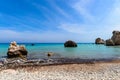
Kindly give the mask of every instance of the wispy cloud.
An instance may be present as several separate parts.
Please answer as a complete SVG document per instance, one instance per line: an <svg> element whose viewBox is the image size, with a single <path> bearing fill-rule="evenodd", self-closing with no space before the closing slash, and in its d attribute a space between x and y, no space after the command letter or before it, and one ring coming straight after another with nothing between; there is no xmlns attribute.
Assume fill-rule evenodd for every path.
<svg viewBox="0 0 120 80"><path fill-rule="evenodd" d="M44 14L45 19L46 17L46 21L52 21L54 19L52 18L50 17L54 15L55 16L58 16L49 9L45 6L43 6L38 3L33 2L32 5L34 7L39 11L42 11ZM48 13L49 13L49 14L48 15Z"/></svg>
<svg viewBox="0 0 120 80"><path fill-rule="evenodd" d="M18 30L19 32L19 30L23 31L27 30L27 31L31 30L29 31L38 31L38 27L39 29L42 25L43 27L43 25L40 20L37 19L33 17L29 17L29 15L27 16L17 16L17 17L10 15L6 14L2 14L1 20L3 20L3 21L5 25L6 26L0 26L0 28L7 29L5 28L9 29ZM1 24L3 24L2 22Z"/></svg>
<svg viewBox="0 0 120 80"><path fill-rule="evenodd" d="M54 31L37 32L29 31L19 32L14 30L2 29L4 30L0 30L0 34L6 34L4 36L0 36L0 39L3 39L1 40L0 41L3 42L9 42L13 41L22 42L65 42L65 41L70 39L78 41L77 40L79 39L74 38L78 35L74 35L69 33L60 32L56 31L52 32ZM56 39L57 37L57 41ZM69 37L66 37L67 36Z"/></svg>
<svg viewBox="0 0 120 80"><path fill-rule="evenodd" d="M85 33L85 29L84 31L85 27L84 29L85 25L77 24L67 24L69 23L65 24L67 23L61 23L63 24L59 24L61 25L57 27L60 29L62 29L69 32L81 34Z"/></svg>
<svg viewBox="0 0 120 80"><path fill-rule="evenodd" d="M115 0L114 3L110 3L114 5L111 5L111 9L109 9L109 6L107 6L105 7L107 11L105 11L107 15L103 15L102 14L102 13L104 14L104 12L102 12L101 13L102 16L105 17L100 19L101 20L97 20L99 16L100 15L95 16L89 12L92 9L89 9L89 5L90 7L94 5L90 5L95 1L93 0L80 0L78 1L77 1L71 5L79 14L80 12L80 15L78 15L83 17L85 22L83 23L79 22L81 23L69 23L67 22L63 24L60 24L59 28L60 28L67 31L74 33L87 33L89 29L90 31L91 32L100 34L100 32L102 32L106 34L109 32L111 34L112 31L115 30L120 30L120 22L119 24L120 18L120 2L119 0ZM106 29L108 31L103 31ZM93 8L92 8L93 10L95 9Z"/></svg>
<svg viewBox="0 0 120 80"><path fill-rule="evenodd" d="M90 22L94 21L94 16L89 12L88 8L90 4L91 4L93 0L80 0L78 1L73 4L72 5L73 8L86 20L89 20Z"/></svg>
<svg viewBox="0 0 120 80"><path fill-rule="evenodd" d="M63 11L65 10L60 7L54 2L53 3L52 1L51 6L53 6L56 10L57 11L65 17L70 19L72 17L65 11Z"/></svg>
<svg viewBox="0 0 120 80"><path fill-rule="evenodd" d="M59 16L57 12L59 12L58 9L56 13L55 11L57 7L58 8L61 9L59 7L55 6L56 4L51 2L51 1L49 2L55 5L50 5L50 7L42 5L39 3L33 2L32 5L34 7L40 12L42 11L42 13L45 18L45 22L44 23L47 25L49 22L49 26L51 24L54 24L63 20L62 17ZM65 14L64 11L61 10L62 13L63 11L62 15L63 13L65 17L66 12ZM50 9L53 8L53 10ZM41 18L40 16L39 18ZM43 21L41 22L43 23Z"/></svg>
<svg viewBox="0 0 120 80"><path fill-rule="evenodd" d="M88 40L93 41L97 37L103 37L110 38L107 36L110 36L112 31L115 30L120 30L120 0L100 0L100 4L98 1L94 0L70 0L70 2L65 1L64 5L60 5L64 2L64 0L60 1L61 3L61 4L58 4L59 0L58 1L54 0L50 1L49 0L45 0L46 3L47 1L47 5L45 2L45 6L41 0L40 1L26 0L30 3L25 2L30 5L28 9L31 9L22 14L20 13L15 16L13 16L10 14L5 14L0 13L0 34L5 34L4 36L0 35L0 39L5 40L7 41L9 38L9 41L14 40L28 42L26 41L45 42L64 42L65 40L72 39L76 41L80 41L79 40L83 42ZM111 1L110 2L110 3L107 2ZM20 8L15 8L18 9ZM32 12L34 13L29 13Z"/></svg>
<svg viewBox="0 0 120 80"><path fill-rule="evenodd" d="M103 21L104 21L105 24L116 25L120 25L120 21L119 23L120 19L120 0L115 0L114 4L110 11L109 13L108 11L108 14Z"/></svg>
<svg viewBox="0 0 120 80"><path fill-rule="evenodd" d="M59 13L60 14L65 18L71 19L72 17L65 9L65 7L62 7L66 5L65 1L63 6L59 6L58 4L60 4L55 0L51 0L53 1L48 0L48 3L50 3L50 5L54 10L55 12L56 10L57 15ZM61 0L61 2L62 2L62 1ZM60 18L60 17L59 16L59 18Z"/></svg>
<svg viewBox="0 0 120 80"><path fill-rule="evenodd" d="M99 25L103 26L104 30L102 31L106 32L107 35L107 32L111 34L112 31L115 30L120 30L120 21L119 23L120 19L120 0L114 0L114 2L112 6L113 7L109 9L111 10L107 11L107 15L103 17L105 18L102 20L101 21L99 24ZM102 29L101 28L101 30L102 30ZM105 30L107 31L104 31Z"/></svg>

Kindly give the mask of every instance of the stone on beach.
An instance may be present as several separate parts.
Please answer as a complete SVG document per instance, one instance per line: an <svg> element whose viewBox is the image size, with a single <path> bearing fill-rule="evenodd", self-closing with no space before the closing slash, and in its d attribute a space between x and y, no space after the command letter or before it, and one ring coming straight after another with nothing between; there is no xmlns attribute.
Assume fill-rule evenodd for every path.
<svg viewBox="0 0 120 80"><path fill-rule="evenodd" d="M4 73L12 74L16 74L16 71L13 69L8 69L1 71Z"/></svg>
<svg viewBox="0 0 120 80"><path fill-rule="evenodd" d="M98 37L95 41L95 44L104 44L105 42L103 39L99 38Z"/></svg>
<svg viewBox="0 0 120 80"><path fill-rule="evenodd" d="M26 46L21 45L17 45L17 44L14 40L12 43L11 41L10 48L9 46L7 54L8 58L19 57L23 57L24 54L26 56L28 52L27 51L25 47Z"/></svg>
<svg viewBox="0 0 120 80"><path fill-rule="evenodd" d="M73 41L69 40L64 43L64 47L77 47L77 43L76 43Z"/></svg>

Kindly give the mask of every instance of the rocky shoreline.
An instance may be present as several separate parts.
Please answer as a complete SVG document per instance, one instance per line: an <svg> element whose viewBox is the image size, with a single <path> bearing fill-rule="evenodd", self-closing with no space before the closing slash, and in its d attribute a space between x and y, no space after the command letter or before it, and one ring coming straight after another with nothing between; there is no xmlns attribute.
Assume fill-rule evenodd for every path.
<svg viewBox="0 0 120 80"><path fill-rule="evenodd" d="M102 58L104 59L87 59L73 58L53 58L45 59L47 58L39 59L32 59L24 60L20 58L4 58L0 60L0 68L1 70L6 69L14 68L23 67L29 67L40 66L44 66L57 65L72 64L90 64L103 63L116 62L120 62L120 59L116 59L112 58L106 59Z"/></svg>

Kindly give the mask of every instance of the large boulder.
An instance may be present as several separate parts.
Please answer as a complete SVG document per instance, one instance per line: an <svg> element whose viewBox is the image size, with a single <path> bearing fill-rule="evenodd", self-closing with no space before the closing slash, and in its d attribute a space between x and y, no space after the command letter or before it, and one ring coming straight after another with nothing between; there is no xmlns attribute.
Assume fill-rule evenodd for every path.
<svg viewBox="0 0 120 80"><path fill-rule="evenodd" d="M27 52L28 53L25 47L26 46L20 45L16 45L18 44L14 41L15 42L11 42L10 46L9 46L7 54L8 58L20 57L27 56Z"/></svg>
<svg viewBox="0 0 120 80"><path fill-rule="evenodd" d="M106 46L114 46L115 45L112 39L108 39L107 41L106 39Z"/></svg>
<svg viewBox="0 0 120 80"><path fill-rule="evenodd" d="M64 47L77 47L77 43L76 43L73 41L69 40L64 43Z"/></svg>
<svg viewBox="0 0 120 80"><path fill-rule="evenodd" d="M104 44L105 42L103 39L99 38L98 37L95 41L95 44Z"/></svg>
<svg viewBox="0 0 120 80"><path fill-rule="evenodd" d="M113 31L113 35L111 39L112 39L115 45L120 45L120 31Z"/></svg>
<svg viewBox="0 0 120 80"><path fill-rule="evenodd" d="M103 39L99 38L98 37L95 41L96 44L104 44L105 42L106 46L113 46L120 45L120 31L114 31L111 33L113 33L112 37L110 37L112 38L105 41Z"/></svg>

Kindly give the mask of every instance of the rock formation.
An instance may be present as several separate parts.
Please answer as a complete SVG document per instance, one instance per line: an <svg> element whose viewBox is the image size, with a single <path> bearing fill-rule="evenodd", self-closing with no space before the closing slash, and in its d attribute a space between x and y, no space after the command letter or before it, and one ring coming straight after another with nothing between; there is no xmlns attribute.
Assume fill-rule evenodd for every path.
<svg viewBox="0 0 120 80"><path fill-rule="evenodd" d="M64 47L77 47L77 44L73 41L69 40L64 43Z"/></svg>
<svg viewBox="0 0 120 80"><path fill-rule="evenodd" d="M95 44L104 44L105 42L103 39L99 38L98 37L95 41Z"/></svg>
<svg viewBox="0 0 120 80"><path fill-rule="evenodd" d="M115 31L111 32L114 34L112 35L111 39L106 40L106 46L111 46L120 45L120 31Z"/></svg>
<svg viewBox="0 0 120 80"><path fill-rule="evenodd" d="M28 53L25 47L26 46L20 45L16 45L18 44L14 41L12 42L11 42L10 46L9 46L7 54L8 58L18 57L25 58L22 56L27 56L27 52Z"/></svg>
<svg viewBox="0 0 120 80"><path fill-rule="evenodd" d="M108 39L107 41L106 39L106 46L114 46L115 45L112 39Z"/></svg>
<svg viewBox="0 0 120 80"><path fill-rule="evenodd" d="M115 45L120 45L120 31L113 31L113 35L111 39L112 39Z"/></svg>
<svg viewBox="0 0 120 80"><path fill-rule="evenodd" d="M120 31L113 31L112 34L113 34L111 38L112 39L109 39L105 41L103 39L99 38L98 37L95 41L95 44L105 44L107 46L111 46L120 45Z"/></svg>

